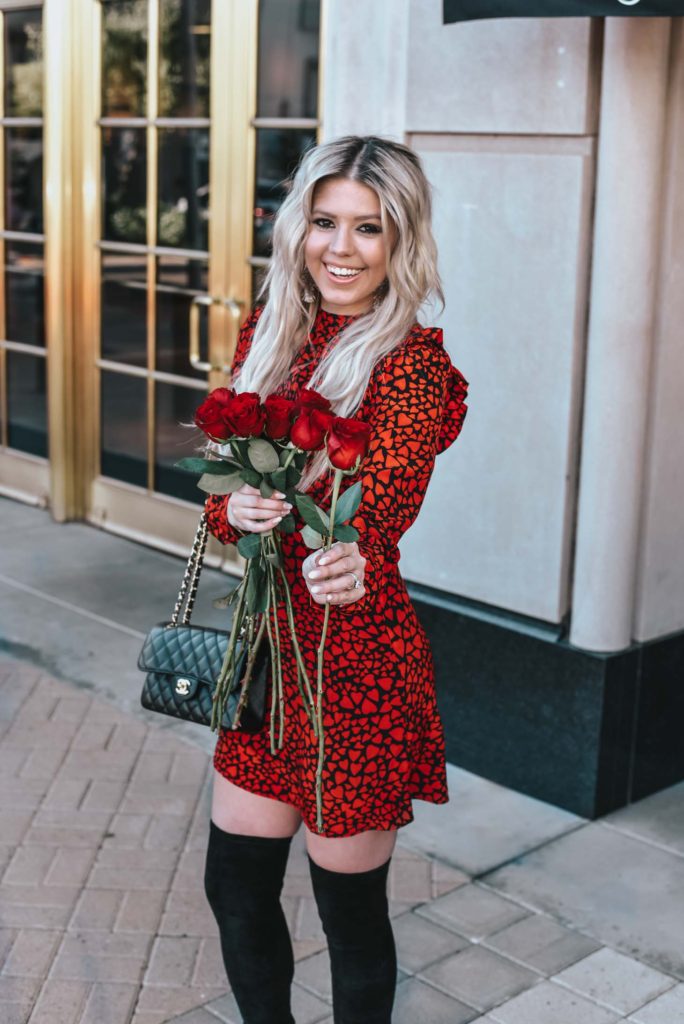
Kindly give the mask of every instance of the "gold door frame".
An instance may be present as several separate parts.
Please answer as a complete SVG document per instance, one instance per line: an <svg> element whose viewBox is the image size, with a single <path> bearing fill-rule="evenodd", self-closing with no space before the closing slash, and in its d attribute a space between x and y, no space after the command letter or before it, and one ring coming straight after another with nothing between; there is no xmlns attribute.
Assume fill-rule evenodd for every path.
<svg viewBox="0 0 684 1024"><path fill-rule="evenodd" d="M81 278L77 373L80 379L79 392L88 401L84 415L89 424L80 453L80 516L111 531L174 552L185 552L199 516L198 506L98 475L98 456L100 444L100 366L92 347L100 332L100 276L99 253L101 196L99 165L99 93L91 84L100 81L101 6L98 0L84 0L88 13L83 17L83 0L74 0L80 4L82 37L79 51L89 57L79 66L81 80L75 92L90 109L82 112L78 122L87 126L79 147L82 157L76 170L81 206L76 218L82 227L79 248ZM250 189L254 171L254 132L249 127L254 115L256 91L257 0L212 0L212 41L221 40L211 48L210 141L209 294L214 301L208 310L211 363L218 365L230 362L236 339L233 320L223 301L229 297L241 301L246 312L250 291L250 270L247 259L251 244ZM147 133L147 196L156 195L156 139L159 0L149 0L148 126ZM148 215L146 243L148 280L147 333L149 348L154 347L155 323L154 292L157 252L174 253L167 248L157 250L156 219ZM154 383L165 375L146 371L148 403L148 466L153 463ZM211 539L207 560L216 564L224 562L227 549ZM190 377L187 382L198 389L198 404L206 388ZM209 387L225 382L222 374L209 375ZM225 560L226 568L239 569L234 557ZM154 367L154 352L148 349L148 366Z"/></svg>

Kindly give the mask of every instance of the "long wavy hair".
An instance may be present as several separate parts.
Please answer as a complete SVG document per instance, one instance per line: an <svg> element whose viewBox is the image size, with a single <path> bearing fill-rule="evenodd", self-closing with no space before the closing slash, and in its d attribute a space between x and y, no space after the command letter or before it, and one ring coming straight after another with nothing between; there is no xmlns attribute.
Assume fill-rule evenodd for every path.
<svg viewBox="0 0 684 1024"><path fill-rule="evenodd" d="M288 195L279 210L274 223L272 260L260 294L268 296L258 321L247 358L232 383L237 391L254 391L264 395L272 392L288 378L292 361L309 334L317 311L317 302L305 302L305 269L304 246L311 219L315 187L325 179L350 179L372 188L379 198L384 236L390 238L390 225L394 226L394 245L387 255L386 282L382 288L383 298L366 313L353 319L339 334L314 371L307 385L328 397L337 416L350 417L358 411L375 364L402 342L415 322L419 308L433 296L444 302L437 264L437 251L431 228L431 190L417 155L405 145L376 136L345 136L314 147L305 154L292 179ZM318 452L309 459L300 486L304 490L328 471L325 452Z"/></svg>

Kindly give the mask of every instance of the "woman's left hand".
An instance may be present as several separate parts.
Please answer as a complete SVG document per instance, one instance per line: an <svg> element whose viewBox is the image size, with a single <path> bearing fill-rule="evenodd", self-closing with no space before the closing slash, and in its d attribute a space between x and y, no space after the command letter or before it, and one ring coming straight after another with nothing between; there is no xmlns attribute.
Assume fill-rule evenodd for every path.
<svg viewBox="0 0 684 1024"><path fill-rule="evenodd" d="M360 553L356 542L347 543L336 541L328 551L318 550L311 553L302 563L302 570L305 581L311 595L316 603L344 605L354 603L365 595L364 574L366 559ZM356 575L361 585L355 588L352 572Z"/></svg>

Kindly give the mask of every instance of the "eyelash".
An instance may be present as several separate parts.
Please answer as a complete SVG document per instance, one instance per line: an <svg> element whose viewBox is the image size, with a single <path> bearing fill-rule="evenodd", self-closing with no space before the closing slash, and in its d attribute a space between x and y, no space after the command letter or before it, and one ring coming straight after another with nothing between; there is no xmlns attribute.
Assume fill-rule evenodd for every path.
<svg viewBox="0 0 684 1024"><path fill-rule="evenodd" d="M366 223L359 226L358 230L360 231L365 228L370 229L367 231L363 231L364 234L379 234L383 230L378 226L370 223ZM326 218L317 218L313 220L313 224L318 227L324 229L326 225L331 225L333 222Z"/></svg>

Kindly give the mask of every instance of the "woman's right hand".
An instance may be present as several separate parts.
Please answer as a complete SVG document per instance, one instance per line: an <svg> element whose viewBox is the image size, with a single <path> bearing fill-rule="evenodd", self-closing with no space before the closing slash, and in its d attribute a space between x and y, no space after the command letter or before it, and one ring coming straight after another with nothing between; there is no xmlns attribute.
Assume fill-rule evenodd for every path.
<svg viewBox="0 0 684 1024"><path fill-rule="evenodd" d="M271 498L262 497L259 490L245 483L237 490L231 493L227 506L227 514L228 522L234 527L244 532L256 533L265 532L276 526L292 507L288 502L283 500L286 496L281 492L275 490Z"/></svg>

